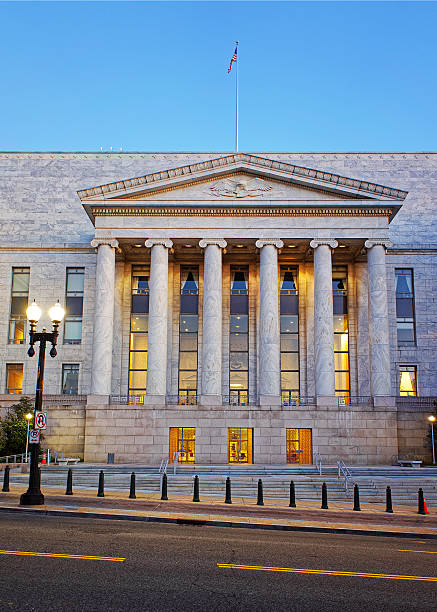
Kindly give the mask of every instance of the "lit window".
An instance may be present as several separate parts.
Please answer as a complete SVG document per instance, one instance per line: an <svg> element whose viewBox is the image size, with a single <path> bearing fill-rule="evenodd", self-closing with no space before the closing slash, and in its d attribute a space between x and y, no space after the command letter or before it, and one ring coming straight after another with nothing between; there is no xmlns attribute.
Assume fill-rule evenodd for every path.
<svg viewBox="0 0 437 612"><path fill-rule="evenodd" d="M148 323L149 301L149 266L135 265L132 268L130 337L129 370L128 392L129 396L144 396L146 393L147 373L148 341Z"/></svg>
<svg viewBox="0 0 437 612"><path fill-rule="evenodd" d="M405 366L399 366L400 376L400 396L417 396L417 366L403 365Z"/></svg>
<svg viewBox="0 0 437 612"><path fill-rule="evenodd" d="M29 285L30 273L30 268L13 268L12 273L11 300L9 330L9 336L8 340L9 344L24 344L26 335L26 330L27 320L26 311L28 304Z"/></svg>
<svg viewBox="0 0 437 612"><path fill-rule="evenodd" d="M280 341L281 373L281 390L282 404L287 406L294 405L299 395L299 330L297 268L289 266L280 266L280 283L279 287L280 299Z"/></svg>
<svg viewBox="0 0 437 612"><path fill-rule="evenodd" d="M333 301L334 354L335 378L335 394L338 396L349 396L350 392L349 359L349 338L348 325L347 270L347 266L333 266L332 273Z"/></svg>
<svg viewBox="0 0 437 612"><path fill-rule="evenodd" d="M6 394L22 394L23 378L23 364L6 364Z"/></svg>
<svg viewBox="0 0 437 612"><path fill-rule="evenodd" d="M198 277L199 275L197 266L181 266L180 295L179 361L178 394L178 403L182 405L192 405L197 403L197 392L198 326Z"/></svg>
<svg viewBox="0 0 437 612"><path fill-rule="evenodd" d="M248 341L249 335L248 272L248 266L231 266L230 326L230 336L229 341L230 345L229 362L229 388L230 402L239 405L244 405L248 403L249 383L248 361L249 355L249 345Z"/></svg>

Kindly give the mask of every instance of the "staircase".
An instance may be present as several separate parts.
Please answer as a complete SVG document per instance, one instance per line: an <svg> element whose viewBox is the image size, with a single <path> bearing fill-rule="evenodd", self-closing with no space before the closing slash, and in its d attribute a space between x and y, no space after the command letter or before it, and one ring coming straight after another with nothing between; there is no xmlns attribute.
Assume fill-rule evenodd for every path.
<svg viewBox="0 0 437 612"><path fill-rule="evenodd" d="M437 508L437 468L361 467L351 467L352 479L346 491L342 480L337 479L338 471L336 466L325 466L321 477L314 466L264 466L222 465L210 466L178 465L175 476L173 472L173 466L169 465L167 472L169 495L190 495L193 488L193 478L195 474L199 475L200 483L200 494L206 496L215 496L219 499L224 498L226 476L230 476L232 484L232 494L236 497L256 497L258 479L262 477L265 499L288 499L290 480L295 482L296 496L297 500L318 500L321 496L321 486L324 481L327 485L329 502L350 502L353 494L353 484L359 484L361 502L374 503L384 503L386 486L391 485L393 504L417 505L417 492L419 487L423 488L426 501L430 507ZM130 474L133 470L136 474L137 493L160 493L160 477L157 466L125 465L103 465L79 464L72 467L74 489L97 489L99 471L103 469L105 473L105 489L116 491L129 491ZM65 488L68 468L64 466L43 466L41 470L42 487ZM28 480L28 475L11 472L11 484L20 484L24 486Z"/></svg>

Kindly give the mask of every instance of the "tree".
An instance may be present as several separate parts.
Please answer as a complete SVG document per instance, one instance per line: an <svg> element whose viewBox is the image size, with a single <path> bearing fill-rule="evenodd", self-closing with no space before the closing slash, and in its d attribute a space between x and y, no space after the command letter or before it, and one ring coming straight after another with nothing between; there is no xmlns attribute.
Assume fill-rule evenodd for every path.
<svg viewBox="0 0 437 612"><path fill-rule="evenodd" d="M29 412L33 414L34 410L33 402L28 397L22 397L17 404L11 405L5 418L0 418L0 456L24 453L26 448L27 426L27 420L24 416Z"/></svg>

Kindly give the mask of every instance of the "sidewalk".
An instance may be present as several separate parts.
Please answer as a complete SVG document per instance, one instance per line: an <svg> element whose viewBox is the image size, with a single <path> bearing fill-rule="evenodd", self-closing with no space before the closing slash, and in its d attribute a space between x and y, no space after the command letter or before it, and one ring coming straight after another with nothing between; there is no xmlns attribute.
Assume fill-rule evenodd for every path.
<svg viewBox="0 0 437 612"><path fill-rule="evenodd" d="M385 506L381 504L361 504L361 512L352 511L353 503L329 502L329 510L321 510L319 501L297 501L297 508L288 508L288 500L264 499L264 506L256 506L256 498L232 497L232 505L223 503L224 497L201 497L201 503L191 502L191 496L169 494L169 501L161 501L159 494L137 493L137 500L128 499L128 492L106 490L104 498L96 498L96 490L75 489L73 496L65 496L65 489L44 488L45 506L19 507L19 496L28 487L12 486L10 493L0 493L0 512L38 513L49 515L159 522L298 531L312 531L422 538L437 538L437 511L430 508L430 515L419 515L415 506L394 506L394 514L384 513Z"/></svg>

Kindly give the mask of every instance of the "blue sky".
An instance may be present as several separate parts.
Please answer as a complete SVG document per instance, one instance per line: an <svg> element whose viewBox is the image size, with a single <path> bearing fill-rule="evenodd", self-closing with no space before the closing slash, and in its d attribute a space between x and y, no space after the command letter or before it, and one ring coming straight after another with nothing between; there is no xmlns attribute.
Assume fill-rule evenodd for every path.
<svg viewBox="0 0 437 612"><path fill-rule="evenodd" d="M230 151L234 150L235 94L235 72L226 75L237 37L240 42L240 151L436 151L437 2L194 2L0 2L0 150L103 150L156 151Z"/></svg>

